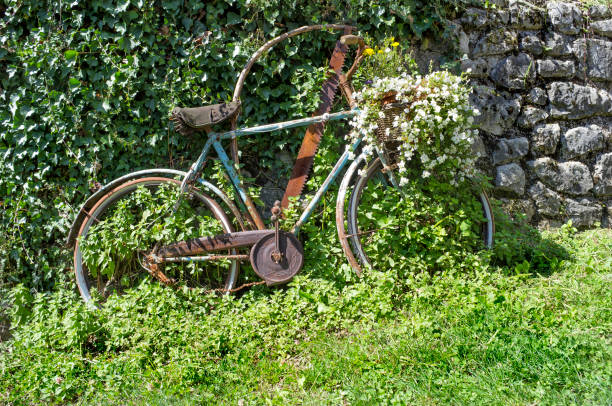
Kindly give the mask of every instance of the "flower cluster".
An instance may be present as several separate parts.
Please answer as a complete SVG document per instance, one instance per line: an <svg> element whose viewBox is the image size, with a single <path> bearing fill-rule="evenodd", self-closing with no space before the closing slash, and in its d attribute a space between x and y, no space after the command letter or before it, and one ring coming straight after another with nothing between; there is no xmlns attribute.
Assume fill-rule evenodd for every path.
<svg viewBox="0 0 612 406"><path fill-rule="evenodd" d="M397 162L401 185L408 181L407 163L416 161L421 175L426 178L434 174L437 178L447 180L453 184L463 181L474 174L474 165L476 158L471 152L471 146L475 132L472 128L474 112L468 101L470 89L462 83L461 78L445 71L431 73L424 77L410 75L406 73L396 77L377 78L355 95L360 111L351 121L353 129L348 136L351 142L361 138L365 145L363 149L366 154L372 154L376 146L381 146L381 140L376 134L382 131L387 137L392 131L399 143L399 156ZM402 107L389 126L383 128L382 124L385 117L383 99L393 98Z"/></svg>
<svg viewBox="0 0 612 406"><path fill-rule="evenodd" d="M363 53L365 57L361 63L352 82L356 90L361 90L364 85L368 84L373 77L393 77L402 73L416 70L416 64L409 49L403 49L399 41L392 37L387 37L377 45L366 48ZM370 41L366 35L366 41Z"/></svg>

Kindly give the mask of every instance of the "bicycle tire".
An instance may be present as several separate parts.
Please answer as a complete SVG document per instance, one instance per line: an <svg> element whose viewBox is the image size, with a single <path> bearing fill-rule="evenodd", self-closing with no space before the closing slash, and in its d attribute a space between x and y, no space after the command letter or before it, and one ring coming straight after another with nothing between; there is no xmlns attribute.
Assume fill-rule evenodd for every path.
<svg viewBox="0 0 612 406"><path fill-rule="evenodd" d="M370 210L370 206L359 209L360 203L363 207L363 199L365 189L372 184L375 177L387 178L382 172L383 166L380 158L376 158L370 163L364 165L365 169L365 175L357 177L354 181L353 188L348 199L347 220L347 234L351 249L354 256L361 266L377 268L373 264L367 252L367 239L372 238L371 227L362 225L364 217L358 213ZM480 225L480 235L484 248L489 249L493 247L495 228L494 217L488 197L484 191L479 191L477 198L481 208L483 220ZM392 187L389 181L387 186Z"/></svg>
<svg viewBox="0 0 612 406"><path fill-rule="evenodd" d="M141 240L154 239L142 242L150 249L154 243L172 243L173 235L183 240L191 238L233 232L232 223L215 200L194 188L190 188L182 198L177 213L171 214L176 199L168 199L168 195L178 197L181 181L172 178L156 176L130 180L112 189L93 206L79 228L73 254L76 282L81 295L85 302L92 302L92 289L97 290L97 296L103 301L113 293L121 293L137 284L149 274L140 265L140 253L129 244L140 244ZM227 269L220 269L219 263L181 263L166 265L163 270L168 276L175 277L180 284L207 289L234 289L239 272L239 261L227 259ZM169 234L159 242L153 231L158 229ZM107 250L103 256L96 257L100 250ZM150 215L154 215L150 224L146 222ZM117 236L114 241L103 236ZM103 247L95 246L100 241L104 241ZM236 250L228 250L228 254L236 254ZM115 224L119 218L125 223ZM182 219L186 224L177 223ZM206 225L205 235L201 235ZM99 260L105 257L107 261Z"/></svg>

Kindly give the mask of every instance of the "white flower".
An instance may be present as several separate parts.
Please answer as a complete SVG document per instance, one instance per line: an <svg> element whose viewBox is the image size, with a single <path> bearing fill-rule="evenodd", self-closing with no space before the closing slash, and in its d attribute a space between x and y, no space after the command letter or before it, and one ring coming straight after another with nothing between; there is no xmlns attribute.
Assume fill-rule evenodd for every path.
<svg viewBox="0 0 612 406"><path fill-rule="evenodd" d="M406 71L395 77L374 78L371 86L365 87L354 95L361 111L349 121L353 129L346 137L348 143L352 144L361 138L363 145L363 152L366 156L373 155L378 141L376 134L379 120L386 117L377 101L388 91L395 91L397 101L409 105L393 119L391 125L382 128L388 136L391 128L399 128L398 138L403 142L398 146L401 158L397 161L397 169L405 185L408 180L406 163L415 156L419 158L423 177L429 177L433 171L446 175L454 181L474 172L475 157L471 154L470 145L474 133L469 129L473 122L472 113L479 114L477 110L473 112L468 100L470 90L462 84L462 79L447 72L435 72L423 77L419 76L411 77ZM354 160L354 153L349 150L349 157Z"/></svg>

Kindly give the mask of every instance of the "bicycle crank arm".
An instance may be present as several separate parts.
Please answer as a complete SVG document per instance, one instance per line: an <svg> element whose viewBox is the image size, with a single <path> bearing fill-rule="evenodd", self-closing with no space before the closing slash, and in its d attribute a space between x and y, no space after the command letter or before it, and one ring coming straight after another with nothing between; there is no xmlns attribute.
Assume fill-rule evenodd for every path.
<svg viewBox="0 0 612 406"><path fill-rule="evenodd" d="M209 252L252 246L265 236L269 234L274 234L275 230L255 230L251 231L243 231L198 238L186 241L183 241L160 247L156 253L159 262L171 262L163 260L166 258L181 257L187 257Z"/></svg>

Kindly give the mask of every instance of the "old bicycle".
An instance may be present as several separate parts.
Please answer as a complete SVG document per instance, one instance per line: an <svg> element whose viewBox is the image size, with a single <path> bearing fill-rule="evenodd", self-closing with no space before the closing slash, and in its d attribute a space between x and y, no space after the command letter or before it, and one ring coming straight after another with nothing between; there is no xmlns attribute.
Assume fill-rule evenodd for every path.
<svg viewBox="0 0 612 406"><path fill-rule="evenodd" d="M337 197L336 214L337 233L344 253L355 271L360 274L362 267L374 265L367 253L368 240L378 227L360 213L378 193L393 193L400 189L393 168L393 151L382 147L376 150L376 158L368 160L364 153L359 154L360 139L344 152L290 230L280 230L279 223L282 207L287 207L290 197L300 196L323 133L323 127L327 121L347 120L358 113L352 94L351 78L364 57L364 39L350 34L354 27L343 25L318 25L298 28L268 41L256 51L240 74L230 103L193 108L175 108L172 118L180 132L206 131L208 137L201 153L188 172L171 169L153 169L134 172L114 180L93 194L82 206L69 233L68 244L74 249L74 266L78 288L85 301L92 301L92 291L103 297L132 285L147 273L168 286L181 282L195 287L227 293L245 286L236 287L242 261L249 261L262 283L277 285L290 281L302 269L304 254L302 245L297 236L332 183L344 172ZM332 71L323 85L320 106L312 117L237 129L241 94L245 79L254 64L266 51L287 38L315 30L341 30L344 34L337 42L329 63ZM272 210L273 228L267 228L252 199L246 191L237 168L238 159L237 138L297 127L308 127L282 202L277 202ZM211 150L215 151L233 188L233 199L221 188L200 176ZM481 234L485 247L493 244L494 222L488 197L479 189L474 200L482 211ZM350 109L331 113L332 103L339 88ZM357 46L353 64L345 74L342 70L348 46ZM231 131L219 133L211 131L211 125L231 123ZM394 106L390 103L386 119L392 118ZM394 199L410 198L397 192ZM355 159L348 159L353 150L358 153ZM230 143L229 155L223 143Z"/></svg>

